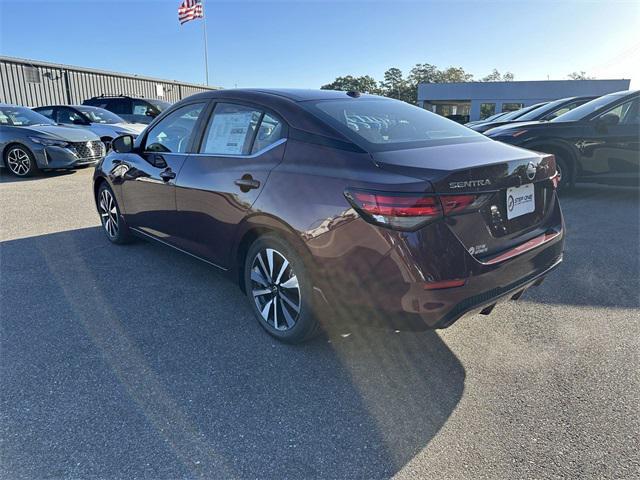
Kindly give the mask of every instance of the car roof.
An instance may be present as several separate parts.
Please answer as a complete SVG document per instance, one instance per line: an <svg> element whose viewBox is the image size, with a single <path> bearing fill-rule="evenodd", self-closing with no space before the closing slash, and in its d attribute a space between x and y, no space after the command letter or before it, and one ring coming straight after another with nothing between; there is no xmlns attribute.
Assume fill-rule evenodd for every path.
<svg viewBox="0 0 640 480"><path fill-rule="evenodd" d="M623 97L629 95L637 94L640 90L625 90L623 91L613 92L602 96L613 97Z"/></svg>
<svg viewBox="0 0 640 480"><path fill-rule="evenodd" d="M341 99L357 102L371 98L385 98L372 95L362 95L356 99L343 91L321 90L273 89L252 89L232 89L212 90L198 93L190 96L174 104L173 109L178 108L182 105L202 101L232 101L247 102L274 112L285 120L290 127L311 133L335 138L352 143L348 138L302 106L304 102L316 100ZM395 100L385 99L389 101Z"/></svg>
<svg viewBox="0 0 640 480"><path fill-rule="evenodd" d="M232 98L250 97L255 98L259 97L268 98L279 97L290 101L297 102L336 99L344 99L355 98L346 91L311 89L282 89L260 88L240 88L234 89L215 90L204 92L194 95L194 97L207 98L225 97ZM366 94L358 94L357 98L369 97L376 98L387 98Z"/></svg>

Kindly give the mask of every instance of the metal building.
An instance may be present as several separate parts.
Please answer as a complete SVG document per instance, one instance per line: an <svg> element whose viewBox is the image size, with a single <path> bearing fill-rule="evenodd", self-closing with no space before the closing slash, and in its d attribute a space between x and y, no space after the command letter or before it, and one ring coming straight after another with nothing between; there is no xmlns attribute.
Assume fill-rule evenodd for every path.
<svg viewBox="0 0 640 480"><path fill-rule="evenodd" d="M164 100L174 102L193 94L216 88L201 85L134 75L117 73L86 68L8 57L0 56L0 103L8 103L32 107L56 104L80 104L83 100L102 94L124 94Z"/></svg>
<svg viewBox="0 0 640 480"><path fill-rule="evenodd" d="M442 115L459 115L468 116L471 121L478 120L500 112L514 110L537 103L575 96L600 96L605 94L629 89L630 83L629 79L597 80L527 81L443 83L439 84L422 83L418 85L418 104L423 107Z"/></svg>

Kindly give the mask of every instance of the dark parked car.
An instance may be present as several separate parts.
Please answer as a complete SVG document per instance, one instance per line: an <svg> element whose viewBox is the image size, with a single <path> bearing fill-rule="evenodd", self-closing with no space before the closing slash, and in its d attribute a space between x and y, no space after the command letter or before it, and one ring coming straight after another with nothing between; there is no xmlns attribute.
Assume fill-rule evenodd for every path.
<svg viewBox="0 0 640 480"><path fill-rule="evenodd" d="M129 122L136 123L149 124L157 116L171 105L171 103L161 100L123 95L101 95L84 101L82 105L87 105L94 106L108 110L116 114Z"/></svg>
<svg viewBox="0 0 640 480"><path fill-rule="evenodd" d="M537 122L508 125L491 130L487 135L495 140L555 155L557 167L561 175L560 186L564 187L579 181L584 181L618 185L638 185L640 170L640 146L639 91L624 91L603 96L582 105L548 122Z"/></svg>
<svg viewBox="0 0 640 480"><path fill-rule="evenodd" d="M400 101L353 92L277 90L226 90L197 94L171 107L135 140L127 135L114 139L112 152L95 168L94 185L96 203L108 240L123 244L133 235L152 239L188 253L226 272L246 293L259 324L280 340L298 342L316 332L321 317L380 319L394 328L441 328L474 311L488 314L499 300L519 297L526 288L537 284L563 260L563 220L555 189L556 170L553 156L504 145L435 114Z"/></svg>
<svg viewBox="0 0 640 480"><path fill-rule="evenodd" d="M492 127L482 132L489 135L491 128L495 128L500 126L535 121L549 121L575 108L596 98L594 95L589 97L573 97L560 99L546 104L514 119L510 120L498 120L491 122Z"/></svg>
<svg viewBox="0 0 640 480"><path fill-rule="evenodd" d="M24 177L36 174L39 170L54 169L70 169L93 164L105 156L105 146L95 134L87 130L56 125L53 121L25 107L5 104L0 104L0 167L6 167L16 176Z"/></svg>
<svg viewBox="0 0 640 480"><path fill-rule="evenodd" d="M483 119L465 123L464 125L468 127L481 123L488 122L495 120L508 114L512 112L499 112L501 113L494 114L488 117Z"/></svg>
<svg viewBox="0 0 640 480"><path fill-rule="evenodd" d="M497 120L481 122L470 126L470 128L478 132L483 133L490 129L510 122L516 120L522 116L534 111L546 105L549 102L543 102L516 110L508 113Z"/></svg>

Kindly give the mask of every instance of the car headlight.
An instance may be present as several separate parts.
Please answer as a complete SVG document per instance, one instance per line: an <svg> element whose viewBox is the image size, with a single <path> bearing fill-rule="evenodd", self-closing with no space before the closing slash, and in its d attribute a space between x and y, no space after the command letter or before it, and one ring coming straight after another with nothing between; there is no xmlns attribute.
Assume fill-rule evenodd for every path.
<svg viewBox="0 0 640 480"><path fill-rule="evenodd" d="M29 139L35 143L47 146L68 147L69 143L65 141L42 137L29 137Z"/></svg>

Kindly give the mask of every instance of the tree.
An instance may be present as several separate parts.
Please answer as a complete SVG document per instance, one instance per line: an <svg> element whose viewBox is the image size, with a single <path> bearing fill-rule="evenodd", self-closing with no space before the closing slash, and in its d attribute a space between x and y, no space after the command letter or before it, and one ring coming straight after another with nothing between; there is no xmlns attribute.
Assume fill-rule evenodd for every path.
<svg viewBox="0 0 640 480"><path fill-rule="evenodd" d="M579 72L573 72L567 75L568 78L572 80L591 80L595 78L587 75L585 71L581 71Z"/></svg>
<svg viewBox="0 0 640 480"><path fill-rule="evenodd" d="M451 67L441 70L435 65L427 63L418 63L411 69L409 75L405 78L401 70L395 67L388 69L384 74L384 80L378 83L373 77L367 75L358 77L349 75L337 78L331 83L322 86L321 89L331 89L345 91L351 90L366 93L378 94L397 99L413 104L417 104L417 91L419 83L440 83L467 82L473 80L473 75L467 72L461 67ZM503 75L495 68L492 73L482 79L482 81L512 81L514 77L513 73L507 72Z"/></svg>
<svg viewBox="0 0 640 480"><path fill-rule="evenodd" d="M416 86L420 83L436 83L438 79L439 71L436 66L431 64L426 63L424 64L417 64L412 68L408 77L408 82L412 85L416 85Z"/></svg>
<svg viewBox="0 0 640 480"><path fill-rule="evenodd" d="M384 80L380 84L382 94L388 97L410 102L412 101L411 91L411 87L403 77L403 72L399 69L394 67L387 70L384 74Z"/></svg>
<svg viewBox="0 0 640 480"><path fill-rule="evenodd" d="M442 70L438 72L437 79L436 83L459 83L471 81L473 79L473 75L468 73L461 67L449 67L448 69Z"/></svg>
<svg viewBox="0 0 640 480"><path fill-rule="evenodd" d="M495 67L492 72L488 75L482 78L481 81L485 82L508 81L513 81L514 77L513 73L507 71L503 76Z"/></svg>
<svg viewBox="0 0 640 480"><path fill-rule="evenodd" d="M337 77L332 83L321 86L321 89L347 91L356 91L364 93L369 93L376 94L380 93L377 81L372 77L368 75L356 77L349 75L342 77Z"/></svg>

